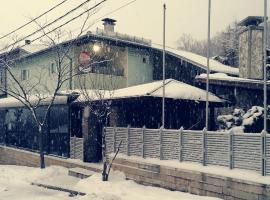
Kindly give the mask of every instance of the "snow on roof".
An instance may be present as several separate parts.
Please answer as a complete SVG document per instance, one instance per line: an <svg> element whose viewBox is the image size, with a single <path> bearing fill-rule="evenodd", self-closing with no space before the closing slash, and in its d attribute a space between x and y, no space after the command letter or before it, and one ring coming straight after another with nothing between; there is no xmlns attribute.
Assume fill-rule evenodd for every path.
<svg viewBox="0 0 270 200"><path fill-rule="evenodd" d="M193 53L181 50L174 49L169 47L166 47L166 52L181 59L185 60L193 64L201 67L205 69L207 69L207 58L203 56ZM210 71L225 73L233 75L239 75L239 70L240 69L229 66L223 64L215 60L211 59L210 60ZM152 47L158 49L158 50L162 50L162 48L161 46L156 44L152 44Z"/></svg>
<svg viewBox="0 0 270 200"><path fill-rule="evenodd" d="M209 75L209 79L214 80L220 80L231 81L247 83L258 83L262 84L263 82L263 80L248 79L244 78L234 77L228 75L224 73L214 73ZM203 73L198 76L195 77L201 79L206 79L207 75L208 74ZM270 84L270 81L267 81L267 84Z"/></svg>
<svg viewBox="0 0 270 200"><path fill-rule="evenodd" d="M144 97L148 96L155 97L162 97L163 89L163 80L149 83L138 85L120 89L114 91L109 94L108 91L103 97L103 99L118 99L125 98ZM206 91L196 87L187 84L182 82L171 79L167 79L165 82L165 98L177 99L181 99L197 101L206 101ZM214 95L215 94L209 93L209 102L224 102L223 100ZM98 97L94 97L93 90L89 90L87 97L92 97L93 100L98 100ZM86 95L81 94L79 98L75 101L82 102L88 100L84 96Z"/></svg>
<svg viewBox="0 0 270 200"><path fill-rule="evenodd" d="M21 48L29 53L34 53L42 50L48 48L46 45L40 44L30 44L26 45L22 47Z"/></svg>
<svg viewBox="0 0 270 200"><path fill-rule="evenodd" d="M22 107L24 106L22 102L17 99L13 97L6 97L8 98L4 98L0 99L0 108ZM68 99L68 97L66 96L56 96L55 100L54 101L54 105L61 104L66 104ZM49 96L43 100L42 101L40 104L41 105L48 105L46 104L50 103L52 97L50 96ZM30 97L31 102L34 106L34 104L37 100L37 98L33 96L32 98Z"/></svg>

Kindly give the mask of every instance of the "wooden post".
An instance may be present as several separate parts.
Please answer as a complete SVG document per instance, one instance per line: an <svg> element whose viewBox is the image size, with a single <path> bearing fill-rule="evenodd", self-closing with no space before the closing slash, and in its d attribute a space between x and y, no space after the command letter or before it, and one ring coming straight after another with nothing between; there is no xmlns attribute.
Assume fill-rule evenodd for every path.
<svg viewBox="0 0 270 200"><path fill-rule="evenodd" d="M228 135L229 137L229 141L228 139L229 146L228 144L229 148L229 168L232 169L233 169L233 164L234 166L233 161L233 131L230 131Z"/></svg>
<svg viewBox="0 0 270 200"><path fill-rule="evenodd" d="M127 156L131 155L130 154L129 149L130 143L129 145L130 140L129 142L130 138L130 125L128 125L127 130L127 138L126 142L127 148Z"/></svg>
<svg viewBox="0 0 270 200"><path fill-rule="evenodd" d="M266 135L267 133L264 129L261 134L261 175L264 176L266 175L266 154L265 156L266 152Z"/></svg>
<svg viewBox="0 0 270 200"><path fill-rule="evenodd" d="M142 131L142 157L145 158L145 147L144 143L145 137L145 126L143 126Z"/></svg>
<svg viewBox="0 0 270 200"><path fill-rule="evenodd" d="M202 132L202 165L205 166L206 166L206 140L207 130L205 127Z"/></svg>
<svg viewBox="0 0 270 200"><path fill-rule="evenodd" d="M182 152L183 146L183 130L184 130L182 126L179 131L179 161L182 162L183 160L183 150Z"/></svg>
<svg viewBox="0 0 270 200"><path fill-rule="evenodd" d="M163 126L161 126L160 131L160 160L163 160L163 156L162 147L162 140L163 130Z"/></svg>
<svg viewBox="0 0 270 200"><path fill-rule="evenodd" d="M116 128L114 125L113 132L113 151L115 154L116 150Z"/></svg>

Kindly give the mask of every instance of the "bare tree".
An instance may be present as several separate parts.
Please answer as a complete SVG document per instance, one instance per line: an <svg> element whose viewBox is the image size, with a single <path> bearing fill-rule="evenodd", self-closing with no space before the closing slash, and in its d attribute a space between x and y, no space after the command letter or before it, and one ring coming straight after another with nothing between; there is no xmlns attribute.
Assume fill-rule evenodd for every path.
<svg viewBox="0 0 270 200"><path fill-rule="evenodd" d="M235 21L227 27L223 31L219 32L216 34L211 38L211 56L215 57L216 59L225 64L233 66L237 66L238 64L237 59L238 61L238 34L241 30L242 28L237 25L237 21ZM192 52L203 56L206 56L207 52L207 44L206 40L197 40L194 38L189 34L183 34L179 39L177 42L178 49L179 49Z"/></svg>
<svg viewBox="0 0 270 200"><path fill-rule="evenodd" d="M206 45L207 45L206 41L202 40L202 41L197 40L192 37L192 35L184 33L178 40L177 43L178 50L179 49L192 52L201 55L206 55L207 51Z"/></svg>
<svg viewBox="0 0 270 200"><path fill-rule="evenodd" d="M61 43L62 37L65 34L59 29L54 29L50 30L46 28L46 24L41 24L40 22L34 21L38 28L42 32L42 36L41 42L54 53L50 55L54 66L50 66L51 68L48 73L48 66L42 66L38 64L34 67L35 71L28 80L29 72L25 71L21 71L20 67L21 63L21 59L13 59L9 60L3 59L0 60L2 67L6 74L6 84L0 86L0 91L1 91L14 98L24 106L29 109L34 120L38 128L39 147L40 155L40 168L45 168L44 150L42 137L48 116L49 113L56 99L62 97L58 97L59 92L71 78L78 75L77 71L72 68L71 63L74 54L72 51L74 46L79 38L88 28L87 23L91 15L93 15L97 10L92 11L88 11L86 15L82 20L80 29L78 34L71 40L69 42ZM45 112L42 113L42 116L39 116L37 110L42 107L45 107ZM14 46L6 54L10 53L15 49L21 47L16 47L14 42Z"/></svg>

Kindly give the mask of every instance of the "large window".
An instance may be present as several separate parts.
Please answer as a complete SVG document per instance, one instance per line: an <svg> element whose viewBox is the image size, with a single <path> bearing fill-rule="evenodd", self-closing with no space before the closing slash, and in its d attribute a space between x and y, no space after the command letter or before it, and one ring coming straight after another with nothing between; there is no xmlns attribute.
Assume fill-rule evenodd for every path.
<svg viewBox="0 0 270 200"><path fill-rule="evenodd" d="M68 106L61 105L57 105L52 107L50 112L48 124L49 128L48 137L47 139L49 144L48 147L48 152L51 154L67 157L68 157L69 153L69 145L70 137L68 127L69 123L69 119Z"/></svg>
<svg viewBox="0 0 270 200"><path fill-rule="evenodd" d="M8 108L6 109L1 109L0 112L0 143L3 143L9 146L13 146L17 147L32 150L38 152L39 148L38 129L34 120L29 110L25 108ZM43 140L45 154L46 153L65 157L69 157L69 142L68 119L68 106L56 105L51 108L51 112L49 114L48 120L45 126L43 134ZM43 117L46 107L41 107L37 110L37 114L39 118Z"/></svg>
<svg viewBox="0 0 270 200"><path fill-rule="evenodd" d="M127 65L127 55L124 47L122 47L114 46L100 42L98 43L91 43L87 45L84 45L78 48L78 63L79 71L86 73L112 74L113 75L120 76L124 76L124 72Z"/></svg>

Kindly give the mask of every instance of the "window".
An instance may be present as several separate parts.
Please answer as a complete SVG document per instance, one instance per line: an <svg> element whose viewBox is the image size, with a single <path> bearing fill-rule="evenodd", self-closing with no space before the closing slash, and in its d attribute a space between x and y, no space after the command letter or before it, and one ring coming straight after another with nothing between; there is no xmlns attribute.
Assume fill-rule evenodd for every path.
<svg viewBox="0 0 270 200"><path fill-rule="evenodd" d="M146 63L146 59L147 58L143 57L143 63Z"/></svg>
<svg viewBox="0 0 270 200"><path fill-rule="evenodd" d="M24 80L28 80L29 78L29 70L25 69L24 69L22 70L21 71L21 80L23 81Z"/></svg>
<svg viewBox="0 0 270 200"><path fill-rule="evenodd" d="M51 74L55 74L57 71L57 69L55 63L51 63L50 67L49 68L49 72L50 76Z"/></svg>
<svg viewBox="0 0 270 200"><path fill-rule="evenodd" d="M3 85L4 83L4 75L3 70L0 70L0 84Z"/></svg>
<svg viewBox="0 0 270 200"><path fill-rule="evenodd" d="M149 56L143 56L142 62L146 64L149 64Z"/></svg>

